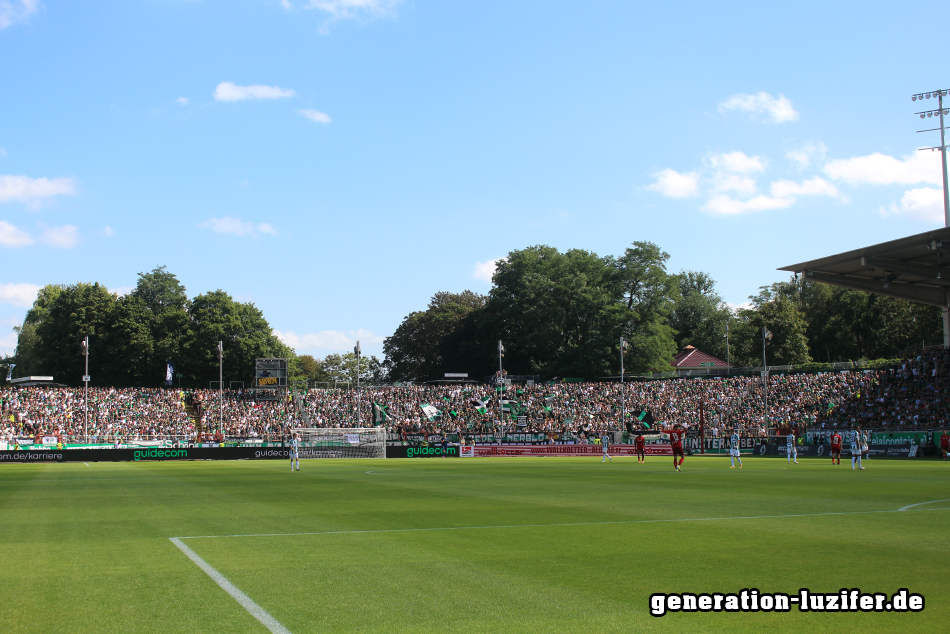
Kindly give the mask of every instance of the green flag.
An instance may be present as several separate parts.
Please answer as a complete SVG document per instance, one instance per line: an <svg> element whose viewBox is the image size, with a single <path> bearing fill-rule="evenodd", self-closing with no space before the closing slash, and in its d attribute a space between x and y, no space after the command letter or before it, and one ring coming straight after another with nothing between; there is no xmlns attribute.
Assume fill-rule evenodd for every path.
<svg viewBox="0 0 950 634"><path fill-rule="evenodd" d="M391 418L389 411L389 406L387 406L374 402L372 404L373 423L377 426L381 425Z"/></svg>

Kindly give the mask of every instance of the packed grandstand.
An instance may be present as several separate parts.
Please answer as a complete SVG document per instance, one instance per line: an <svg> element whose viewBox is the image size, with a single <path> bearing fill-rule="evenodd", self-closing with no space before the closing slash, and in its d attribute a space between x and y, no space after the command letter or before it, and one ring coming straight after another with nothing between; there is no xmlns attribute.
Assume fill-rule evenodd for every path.
<svg viewBox="0 0 950 634"><path fill-rule="evenodd" d="M656 430L658 426L680 423L693 430L698 427L702 410L706 434L715 436L737 427L743 436L777 435L814 429L852 428L920 431L947 428L950 390L950 352L936 347L884 369L769 376L767 413L761 378L743 376L619 383L561 383L510 387L502 392L488 385L437 385L368 386L361 389L312 389L277 401L256 400L251 390L197 390L189 393L169 388L90 388L87 420L82 388L40 387L0 387L3 417L0 426L0 440L11 444L52 437L64 443L170 439L194 442L200 433L229 440L285 438L291 428L385 426L392 441L414 436L464 435L472 437L504 430L546 435L552 441L582 441L606 431Z"/></svg>

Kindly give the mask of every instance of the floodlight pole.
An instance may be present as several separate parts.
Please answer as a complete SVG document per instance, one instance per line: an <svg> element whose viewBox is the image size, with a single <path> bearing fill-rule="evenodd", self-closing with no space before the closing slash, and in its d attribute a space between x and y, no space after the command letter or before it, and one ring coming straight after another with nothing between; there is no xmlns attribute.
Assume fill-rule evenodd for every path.
<svg viewBox="0 0 950 634"><path fill-rule="evenodd" d="M84 381L84 442L88 443L88 385L89 371L88 366L89 344L89 339L87 335L82 342L82 349L85 359L85 372L83 377Z"/></svg>
<svg viewBox="0 0 950 634"><path fill-rule="evenodd" d="M621 335L620 340L620 359L621 371L620 375L621 381L621 395L622 407L621 432L625 427L626 423L625 406L624 370L624 351L628 344Z"/></svg>
<svg viewBox="0 0 950 634"><path fill-rule="evenodd" d="M503 427L504 418L502 408L502 397L504 386L504 382L502 364L502 360L505 350L501 340L498 340L498 344L497 349L498 353L499 365L498 379L497 384L499 389L498 392L498 413L501 426Z"/></svg>
<svg viewBox="0 0 950 634"><path fill-rule="evenodd" d="M762 376L764 388L764 400L765 404L764 411L765 428L768 429L768 369L766 363L766 336L767 328L763 325L762 332L763 367Z"/></svg>
<svg viewBox="0 0 950 634"><path fill-rule="evenodd" d="M725 336L727 348L727 375L728 377L731 373L730 344L729 339L729 323L727 320L726 325L726 332Z"/></svg>
<svg viewBox="0 0 950 634"><path fill-rule="evenodd" d="M950 95L950 90L944 89L931 92L912 95L912 101L920 100L934 96L938 101L938 107L936 114L939 118L940 144L939 148L920 148L920 150L929 149L940 149L941 153L942 167L941 171L943 187L943 195L945 222L945 227L950 227L950 188L948 188L948 178L945 130L945 113L943 101L944 97ZM944 348L950 348L950 307L944 305L942 312L944 339ZM922 119L935 115L934 111L925 111L916 113ZM921 130L920 132L931 131L935 130Z"/></svg>
<svg viewBox="0 0 950 634"><path fill-rule="evenodd" d="M360 357L361 353L360 342L357 341L354 351L356 358L356 372L357 394L357 418L358 426L362 428L361 419L361 403L360 380Z"/></svg>
<svg viewBox="0 0 950 634"><path fill-rule="evenodd" d="M223 396L223 341L219 341L217 350L219 361L219 430L218 428L219 434L222 430Z"/></svg>
<svg viewBox="0 0 950 634"><path fill-rule="evenodd" d="M945 125L943 103L943 98L949 91L939 91L938 100L940 123L942 171L945 219L945 227L950 227L950 190L948 186L947 157L946 152L947 148L945 138ZM944 348L950 348L950 307L945 306L942 310L943 325L944 331Z"/></svg>

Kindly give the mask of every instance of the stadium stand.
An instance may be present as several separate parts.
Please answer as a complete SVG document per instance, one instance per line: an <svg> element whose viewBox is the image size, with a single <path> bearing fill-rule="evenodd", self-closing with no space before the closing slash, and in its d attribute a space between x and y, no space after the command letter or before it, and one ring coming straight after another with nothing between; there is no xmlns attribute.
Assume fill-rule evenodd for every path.
<svg viewBox="0 0 950 634"><path fill-rule="evenodd" d="M817 428L847 428L856 424L865 429L920 430L947 427L950 356L943 348L933 348L903 360L899 365L883 370L770 376L768 418L764 416L761 378L739 377L654 381L629 383L575 383L513 387L501 394L489 386L372 386L361 389L313 389L288 401L256 401L251 390L226 390L221 393L221 436L228 439L278 439L294 427L360 427L381 423L397 438L408 434L487 433L497 430L499 397L511 402L503 419L506 430L580 439L608 430L622 431L621 392L623 388L630 430L656 429L656 423L682 423L694 429L699 423L699 410L704 410L706 433L714 437L737 425L744 436L763 436ZM90 442L110 442L116 439L175 439L194 441L202 430L206 436L218 433L219 393L213 390L133 389L100 388L89 391L88 433ZM82 388L40 387L3 387L0 440L56 436L64 442L82 442L84 423ZM427 415L422 405L432 405Z"/></svg>

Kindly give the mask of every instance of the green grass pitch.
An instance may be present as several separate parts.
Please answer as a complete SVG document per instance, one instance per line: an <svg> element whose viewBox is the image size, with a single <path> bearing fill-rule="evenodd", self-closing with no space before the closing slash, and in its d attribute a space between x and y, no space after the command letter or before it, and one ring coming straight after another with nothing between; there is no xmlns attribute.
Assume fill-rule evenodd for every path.
<svg viewBox="0 0 950 634"><path fill-rule="evenodd" d="M669 457L649 457L645 466L626 456L604 465L595 457L305 461L297 474L284 461L0 464L0 632L267 632L264 626L169 540L177 536L202 559L292 633L345 632L901 632L948 632L950 605L950 464L944 462L869 460L865 472L815 459L794 466L775 458L745 458L743 469L729 470L727 458L687 458L682 473L674 472ZM923 612L902 614L735 613L672 613L659 619L649 615L648 597L655 592L734 592L754 587L763 592L836 592L845 587L891 594L903 586L927 599Z"/></svg>

